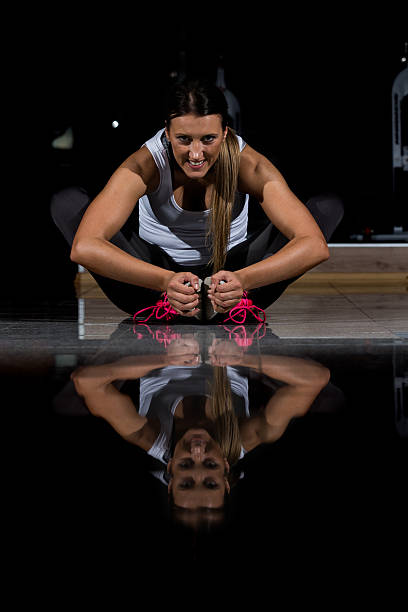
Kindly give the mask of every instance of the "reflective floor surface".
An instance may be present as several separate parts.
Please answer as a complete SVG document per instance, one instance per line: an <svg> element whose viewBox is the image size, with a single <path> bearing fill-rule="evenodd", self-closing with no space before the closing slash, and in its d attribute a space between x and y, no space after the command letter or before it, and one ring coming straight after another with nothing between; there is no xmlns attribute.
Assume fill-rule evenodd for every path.
<svg viewBox="0 0 408 612"><path fill-rule="evenodd" d="M267 561L291 572L311 570L310 556L313 552L313 572L329 571L336 563L349 572L393 562L405 548L408 426L408 339L402 336L386 337L280 337L271 325L250 326L136 325L126 316L101 338L84 337L78 325L78 303L68 301L52 306L41 304L18 312L3 304L0 353L8 476L11 488L11 538L18 561L33 569L42 550L41 572L77 576L99 563L112 568L125 560L128 571L187 562L190 572L195 563L241 567Z"/></svg>

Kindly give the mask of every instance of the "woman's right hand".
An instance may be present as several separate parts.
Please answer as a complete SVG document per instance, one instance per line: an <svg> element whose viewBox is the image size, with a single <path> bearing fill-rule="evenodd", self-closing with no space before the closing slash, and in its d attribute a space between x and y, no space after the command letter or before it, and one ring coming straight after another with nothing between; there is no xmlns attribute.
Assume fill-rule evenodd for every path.
<svg viewBox="0 0 408 612"><path fill-rule="evenodd" d="M169 303L177 313L183 316L190 317L194 316L199 312L200 298L198 292L199 284L199 280L198 276L190 272L181 272L179 273L175 273L170 279L167 285L166 291ZM188 281L191 285L187 285Z"/></svg>

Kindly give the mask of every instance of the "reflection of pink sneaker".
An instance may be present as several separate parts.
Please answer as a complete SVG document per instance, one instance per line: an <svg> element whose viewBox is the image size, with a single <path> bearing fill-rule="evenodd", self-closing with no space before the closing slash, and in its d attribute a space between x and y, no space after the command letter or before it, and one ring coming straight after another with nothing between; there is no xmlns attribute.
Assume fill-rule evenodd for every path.
<svg viewBox="0 0 408 612"><path fill-rule="evenodd" d="M136 312L133 317L133 321L146 322L152 317L159 321L163 319L166 321L172 320L179 316L177 312L173 309L168 300L166 291L164 292L161 297L156 303L156 304L142 309ZM148 315L148 310L150 312Z"/></svg>
<svg viewBox="0 0 408 612"><path fill-rule="evenodd" d="M247 332L246 328L242 325L237 325L231 329L230 327L223 325L223 329L229 333L229 339L235 341L238 346L243 347L248 347L252 345L254 339L258 340L258 341L264 337L266 333L266 324L262 322L257 325L257 326L251 333Z"/></svg>
<svg viewBox="0 0 408 612"><path fill-rule="evenodd" d="M149 336L160 344L163 344L165 348L173 341L182 338L182 334L177 332L167 325L163 327L158 327L153 331L148 324L141 322L137 322L133 328L133 332L138 340L143 340L149 337Z"/></svg>
<svg viewBox="0 0 408 612"><path fill-rule="evenodd" d="M244 291L243 296L240 302L227 313L228 317L223 320L223 323L230 321L234 323L242 325L243 323L247 323L246 318L248 313L258 322L262 323L265 322L266 316L264 310L259 307L255 306L251 300L247 297L248 293Z"/></svg>

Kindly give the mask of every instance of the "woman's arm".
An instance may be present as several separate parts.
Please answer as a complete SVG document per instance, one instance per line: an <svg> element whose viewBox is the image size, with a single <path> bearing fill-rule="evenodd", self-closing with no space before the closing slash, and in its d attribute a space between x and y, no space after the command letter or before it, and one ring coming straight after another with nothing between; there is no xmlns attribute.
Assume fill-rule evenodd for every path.
<svg viewBox="0 0 408 612"><path fill-rule="evenodd" d="M113 379L112 367L110 364L105 366L88 366L79 368L70 375L77 392L83 399L90 413L105 420L124 438L131 436L139 438L144 428L148 423L147 418L140 415L130 397L118 391L112 383ZM133 441L137 444L139 440Z"/></svg>
<svg viewBox="0 0 408 612"><path fill-rule="evenodd" d="M242 364L252 363L251 368L264 372L270 377L286 383L275 392L269 400L264 410L260 413L242 423L241 432L244 448L250 450L261 443L272 443L282 436L292 418L304 416L308 411L319 393L326 387L330 380L330 370L321 364L309 359L295 358L287 356L280 356L268 355L261 358L261 368L251 356L243 360Z"/></svg>
<svg viewBox="0 0 408 612"><path fill-rule="evenodd" d="M155 181L157 169L150 153L145 146L132 155L132 170L123 165L116 170L104 188L89 205L79 226L71 249L71 260L82 265L91 271L116 280L157 290L164 291L173 273L135 258L109 242L113 235L118 232L127 220L138 201L148 190L150 185Z"/></svg>
<svg viewBox="0 0 408 612"><path fill-rule="evenodd" d="M158 171L152 156L146 147L142 147L120 166L114 173L104 188L89 205L79 226L71 249L71 260L82 265L87 269L108 278L162 292L166 291L171 304L177 313L190 318L197 313L199 301L197 292L198 284L198 277L190 272L177 273L143 261L130 255L111 243L110 239L122 228L140 198L146 193L155 189L159 180ZM186 286L188 280L191 286Z"/></svg>
<svg viewBox="0 0 408 612"><path fill-rule="evenodd" d="M155 355L131 356L122 358L112 363L82 366L72 372L71 377L77 392L83 399L88 409L92 415L104 419L114 428L116 432L129 442L137 445L145 450L149 450L157 433L154 425L149 419L140 415L131 398L117 389L112 383L117 380L130 380L139 379L155 369L163 367L169 362L165 354Z"/></svg>
<svg viewBox="0 0 408 612"><path fill-rule="evenodd" d="M272 223L290 241L275 254L262 261L242 269L236 272L242 281L243 290L248 290L297 276L312 268L323 261L329 259L329 251L325 238L313 217L301 201L292 193L282 175L270 161L246 144L241 154L240 179L239 189L244 192L252 194L260 203L264 211Z"/></svg>

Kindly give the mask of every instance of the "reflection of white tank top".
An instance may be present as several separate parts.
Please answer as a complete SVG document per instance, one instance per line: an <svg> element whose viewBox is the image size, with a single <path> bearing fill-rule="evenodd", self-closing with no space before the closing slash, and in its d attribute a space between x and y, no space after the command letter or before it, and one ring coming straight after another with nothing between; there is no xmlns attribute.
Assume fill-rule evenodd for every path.
<svg viewBox="0 0 408 612"><path fill-rule="evenodd" d="M187 265L206 265L210 258L210 251L206 243L207 224L209 217L210 211L187 211L178 206L174 199L170 163L166 148L164 128L143 145L148 148L152 155L160 174L160 183L155 192L142 196L139 201L139 236L149 243L158 245L172 257L176 262ZM229 242L227 248L228 250L245 240L247 235L249 195L237 192L233 208ZM241 152L246 143L237 135Z"/></svg>
<svg viewBox="0 0 408 612"><path fill-rule="evenodd" d="M182 398L189 395L210 395L208 385L212 378L213 367L205 364L197 367L191 367L169 366L158 370L140 379L140 392L139 415L154 418L158 418L160 422L160 432L148 454L154 457L166 465L170 457L170 450L174 416L177 405ZM234 367L227 366L227 375L231 386L233 406L237 417L245 416L249 418L248 387L248 379L240 375ZM241 458L245 452L243 448L241 452ZM160 478L160 474L155 474Z"/></svg>

